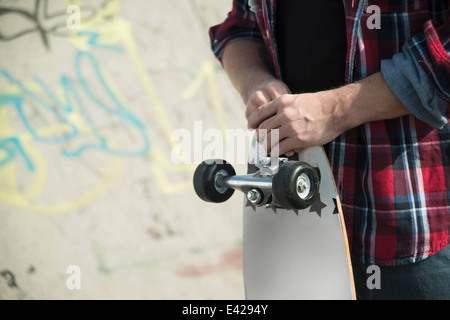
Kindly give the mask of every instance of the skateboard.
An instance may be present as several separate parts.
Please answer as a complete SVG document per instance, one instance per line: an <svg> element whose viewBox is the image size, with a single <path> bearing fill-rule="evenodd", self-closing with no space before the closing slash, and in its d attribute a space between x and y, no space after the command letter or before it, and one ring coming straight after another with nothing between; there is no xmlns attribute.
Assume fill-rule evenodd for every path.
<svg viewBox="0 0 450 320"><path fill-rule="evenodd" d="M254 140L250 149L248 171L246 175L237 175L232 165L221 159L204 160L196 169L193 179L194 188L198 196L206 202L220 203L229 199L237 189L244 193L243 226L243 258L245 295L248 300L265 299L273 300L278 299L290 300L299 299L330 299L334 300L355 299L355 291L347 239L342 211L333 176L323 147L311 147L303 150L292 157L266 157L261 148Z"/></svg>

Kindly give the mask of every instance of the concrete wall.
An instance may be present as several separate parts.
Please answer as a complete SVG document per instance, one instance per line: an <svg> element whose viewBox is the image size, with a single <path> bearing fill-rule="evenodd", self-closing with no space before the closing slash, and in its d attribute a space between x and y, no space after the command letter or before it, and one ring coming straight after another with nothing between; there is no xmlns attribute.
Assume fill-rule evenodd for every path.
<svg viewBox="0 0 450 320"><path fill-rule="evenodd" d="M246 127L242 103L210 51L207 34L208 27L223 20L232 5L230 0L128 0L64 1L0 0L0 299L244 299L242 272L242 194L236 194L230 201L220 205L208 204L198 199L192 188L192 174L198 160L192 157L190 164L178 164L172 148L177 144L170 138L177 129L186 129L197 143L204 137L194 135L213 127L221 130ZM75 24L76 11L66 12L69 5L78 5L81 16L81 29L68 29Z"/></svg>

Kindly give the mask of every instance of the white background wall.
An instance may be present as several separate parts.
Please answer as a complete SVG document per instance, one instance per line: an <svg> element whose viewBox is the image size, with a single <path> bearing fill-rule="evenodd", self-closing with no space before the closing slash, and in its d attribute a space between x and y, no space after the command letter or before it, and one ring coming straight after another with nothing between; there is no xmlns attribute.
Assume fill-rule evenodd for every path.
<svg viewBox="0 0 450 320"><path fill-rule="evenodd" d="M236 194L230 201L220 205L208 204L198 199L192 188L192 176L195 165L176 165L171 158L171 134L177 129L184 128L194 135L194 121L202 121L202 129L215 128L220 129L245 128L243 105L209 49L207 27L223 20L232 5L228 0L131 0L62 1L0 0L0 31L0 299L244 299L242 272L242 194ZM81 7L81 30L69 30L65 23L70 16L65 12L70 3ZM81 290L67 289L67 268L72 265L79 266L81 273ZM246 169L239 165L237 171L241 173Z"/></svg>

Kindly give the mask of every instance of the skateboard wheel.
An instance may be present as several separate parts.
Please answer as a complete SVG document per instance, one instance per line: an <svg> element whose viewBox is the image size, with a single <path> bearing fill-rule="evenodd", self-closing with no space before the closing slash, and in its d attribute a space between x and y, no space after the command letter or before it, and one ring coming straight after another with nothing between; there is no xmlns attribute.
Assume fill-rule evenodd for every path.
<svg viewBox="0 0 450 320"><path fill-rule="evenodd" d="M320 178L316 169L304 162L298 161L288 161L282 165L273 179L272 192L277 202L283 207L287 209L304 209L310 206L315 200L319 192Z"/></svg>
<svg viewBox="0 0 450 320"><path fill-rule="evenodd" d="M194 188L197 195L203 200L208 202L219 203L223 202L229 199L235 191L233 189L218 185L218 179L222 176L231 176L236 174L234 168L224 160L209 160L201 163L195 170L193 180Z"/></svg>

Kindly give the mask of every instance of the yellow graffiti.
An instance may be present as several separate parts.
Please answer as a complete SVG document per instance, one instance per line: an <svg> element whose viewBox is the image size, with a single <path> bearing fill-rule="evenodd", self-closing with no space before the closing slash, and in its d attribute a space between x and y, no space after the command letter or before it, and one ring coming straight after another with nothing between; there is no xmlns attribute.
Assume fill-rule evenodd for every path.
<svg viewBox="0 0 450 320"><path fill-rule="evenodd" d="M174 129L170 122L169 117L166 112L167 108L164 105L155 88L138 51L132 32L131 24L118 16L120 5L120 1L116 0L108 3L102 11L92 20L87 23L88 29L94 29L101 34L101 38L104 43L109 44L119 43L124 46L126 52L134 67L134 69L149 99L164 133L169 146L173 147L174 142L170 139ZM161 191L167 194L174 194L192 188L192 183L191 179L184 181L175 183L169 179L167 173L180 172L193 172L195 165L174 165L170 157L163 152L153 139L150 154L151 158L155 160L151 167L151 176ZM214 64L210 61L206 61L202 63L199 72L190 85L183 91L183 99L190 99L193 95L206 80L210 94L214 114L219 126L223 133L225 132L226 124L215 75ZM72 39L79 48L86 48L88 45L85 38L81 39L75 35ZM120 97L120 92L116 89L113 91ZM111 88L116 88L112 82L109 82ZM104 17L109 17L107 24Z"/></svg>
<svg viewBox="0 0 450 320"><path fill-rule="evenodd" d="M45 191L48 181L48 170L45 159L40 150L33 146L33 139L30 134L16 132L9 122L7 108L2 108L0 112L0 138L14 135L19 137L24 150L33 162L36 170L29 174L30 178L25 187L19 185L18 169L17 164L13 161L0 168L0 180L3 184L0 188L0 201L9 205L32 212L43 214L52 214L72 211L83 207L105 195L116 185L120 182L124 171L124 160L118 156L108 156L108 164L94 185L88 188L81 194L72 199L53 204L40 204L39 199ZM99 36L98 41L105 45L119 45L124 48L126 55L133 67L133 71L143 88L165 137L167 144L172 148L174 143L170 138L174 129L163 102L157 91L141 57L134 39L130 22L120 17L120 1L114 0L105 3L92 18L83 22L83 29L95 31ZM163 150L157 141L150 139L151 147L148 157L152 160L150 165L149 174L161 192L168 194L174 194L192 188L191 175L183 181L173 182L170 178L174 173L183 175L194 171L194 165L174 165L169 154ZM187 100L192 98L202 85L206 84L208 88L212 105L212 111L220 129L225 132L226 124L215 75L214 64L210 61L203 62L197 75L182 93L182 97ZM90 51L92 44L89 38L80 34L73 30L70 35L70 40L77 50ZM38 129L38 133L44 135L64 132L68 128L62 124L44 126ZM109 86L115 95L127 106L126 99L112 78L105 72L101 70ZM75 113L70 115L70 121L75 124L85 132L89 133L89 129L81 116ZM19 93L19 89L12 85L1 93ZM26 84L27 90L39 93L39 89L34 84ZM108 144L112 146L118 145L109 137ZM70 4L79 4L78 1L70 1ZM63 92L58 92L61 97Z"/></svg>
<svg viewBox="0 0 450 320"><path fill-rule="evenodd" d="M184 90L183 94L183 98L187 100L191 98L204 82L207 82L211 98L213 111L215 115L215 118L218 122L219 127L223 134L225 135L226 128L225 117L223 113L223 108L218 90L218 86L216 82L215 68L214 64L210 61L204 61L200 67L200 71L190 85Z"/></svg>
<svg viewBox="0 0 450 320"><path fill-rule="evenodd" d="M36 204L35 202L41 196L45 189L47 182L48 171L45 159L37 148L33 146L33 139L29 133L16 133L8 121L8 109L4 108L0 110L0 138L15 135L19 135L22 146L32 161L36 169L33 173L24 190L19 187L17 174L18 170L17 166L14 162L10 162L0 169L0 180L2 184L0 191L0 201L10 205L27 211L44 214L51 214L71 211L82 207L97 199L106 193L110 188L116 184L122 175L124 166L123 159L116 157L109 157L109 162L107 168L103 174L103 178L92 187L87 189L80 195L68 201L56 204ZM39 134L43 136L64 132L68 128L64 125L58 124L41 127L37 130ZM82 132L89 132L88 127L84 123L81 117L74 114L72 117L73 122L78 124ZM18 87L10 86L3 93L15 94L19 93ZM39 94L39 91L34 84L26 84L27 89ZM115 142L110 138L109 143L115 146Z"/></svg>

